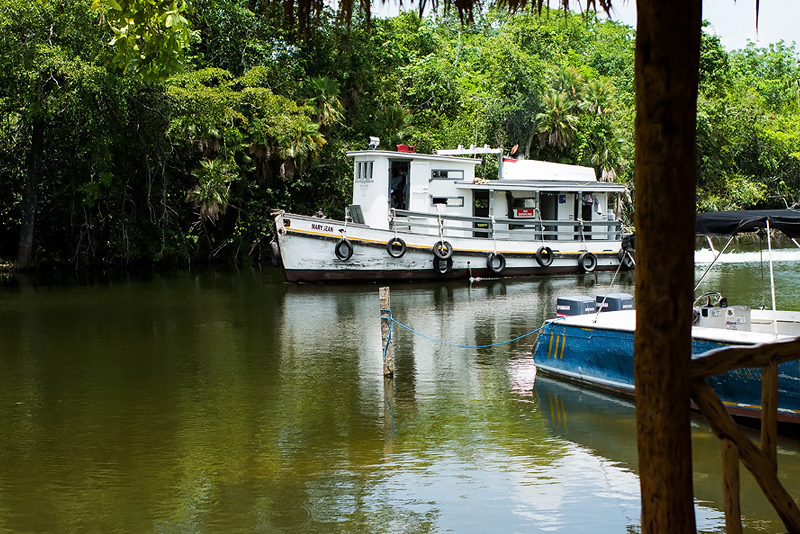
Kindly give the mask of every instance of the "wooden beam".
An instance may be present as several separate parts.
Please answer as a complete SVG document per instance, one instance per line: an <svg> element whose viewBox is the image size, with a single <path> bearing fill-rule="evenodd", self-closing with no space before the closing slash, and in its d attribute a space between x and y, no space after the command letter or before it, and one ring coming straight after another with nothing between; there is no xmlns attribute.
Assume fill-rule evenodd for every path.
<svg viewBox="0 0 800 534"><path fill-rule="evenodd" d="M778 341L749 346L729 346L709 351L693 358L692 363L692 379L703 379L735 369L746 367L751 368L764 367L771 362L782 363L800 357L800 337L784 341Z"/></svg>
<svg viewBox="0 0 800 534"><path fill-rule="evenodd" d="M751 473L789 532L800 532L800 509L778 479L776 471L768 458L742 431L725 409L724 405L710 386L704 380L693 380L692 385L692 397L709 422L712 430L719 439L732 441L738 449L742 462Z"/></svg>

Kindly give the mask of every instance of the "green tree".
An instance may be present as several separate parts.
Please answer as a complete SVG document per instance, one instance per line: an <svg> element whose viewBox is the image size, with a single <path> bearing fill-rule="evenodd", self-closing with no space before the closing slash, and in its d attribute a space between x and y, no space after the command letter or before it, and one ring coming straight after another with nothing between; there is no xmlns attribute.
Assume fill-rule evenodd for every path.
<svg viewBox="0 0 800 534"><path fill-rule="evenodd" d="M189 7L187 0L93 0L93 8L101 12L115 35L110 42L116 49L114 61L126 71L136 72L149 82L166 80L171 74L184 70L185 52L191 40L191 30L189 22L185 15Z"/></svg>

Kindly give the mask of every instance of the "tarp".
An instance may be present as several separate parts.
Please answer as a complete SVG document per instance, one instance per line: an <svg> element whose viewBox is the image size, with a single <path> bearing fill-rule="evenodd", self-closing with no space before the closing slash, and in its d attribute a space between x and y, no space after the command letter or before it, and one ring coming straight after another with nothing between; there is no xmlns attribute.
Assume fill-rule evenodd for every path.
<svg viewBox="0 0 800 534"><path fill-rule="evenodd" d="M722 211L696 214L696 235L729 236L739 233L754 232L760 229L765 229L768 220L770 229L779 230L788 236L793 238L800 237L800 210L784 209L780 210L754 210Z"/></svg>

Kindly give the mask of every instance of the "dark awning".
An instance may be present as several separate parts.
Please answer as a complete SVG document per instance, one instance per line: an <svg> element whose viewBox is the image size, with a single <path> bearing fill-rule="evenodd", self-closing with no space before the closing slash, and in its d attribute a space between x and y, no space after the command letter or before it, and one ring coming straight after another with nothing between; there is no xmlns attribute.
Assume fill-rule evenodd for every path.
<svg viewBox="0 0 800 534"><path fill-rule="evenodd" d="M790 237L800 237L800 210L781 209L783 210L754 210L724 211L705 213L698 213L696 217L696 235L729 236L739 233L753 232L766 227L767 220L771 229L779 230Z"/></svg>

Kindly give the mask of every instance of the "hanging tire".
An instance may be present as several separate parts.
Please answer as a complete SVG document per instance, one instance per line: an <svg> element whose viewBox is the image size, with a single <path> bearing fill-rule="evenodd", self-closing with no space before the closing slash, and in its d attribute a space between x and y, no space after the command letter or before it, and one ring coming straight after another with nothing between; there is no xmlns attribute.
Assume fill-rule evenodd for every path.
<svg viewBox="0 0 800 534"><path fill-rule="evenodd" d="M271 254L271 264L277 268L280 264L281 259L280 256L280 251L278 243L274 240L270 242Z"/></svg>
<svg viewBox="0 0 800 534"><path fill-rule="evenodd" d="M403 256L406 251L406 244L403 239L399 238L394 238L389 240L386 244L386 249L388 254L393 258L399 258Z"/></svg>
<svg viewBox="0 0 800 534"><path fill-rule="evenodd" d="M436 257L440 259L445 260L451 258L453 254L453 250L452 245L448 242L443 240L436 243L433 247L433 252Z"/></svg>
<svg viewBox="0 0 800 534"><path fill-rule="evenodd" d="M581 270L585 273L591 273L596 269L597 265L597 257L593 253L589 252L585 252L580 255L578 260L578 264Z"/></svg>
<svg viewBox="0 0 800 534"><path fill-rule="evenodd" d="M536 260L538 264L542 267L549 267L553 263L554 257L553 251L550 247L542 246L537 250L536 255Z"/></svg>
<svg viewBox="0 0 800 534"><path fill-rule="evenodd" d="M442 275L446 274L451 270L453 265L453 261L451 257L444 259L435 256L433 259L433 267L435 271Z"/></svg>
<svg viewBox="0 0 800 534"><path fill-rule="evenodd" d="M490 253L487 258L486 264L488 269L495 274L500 274L504 270L506 265L506 261L503 255L498 253Z"/></svg>
<svg viewBox="0 0 800 534"><path fill-rule="evenodd" d="M353 254L353 247L349 240L345 238L341 238L337 243L335 247L335 254L338 259L342 261L345 261L351 258Z"/></svg>

